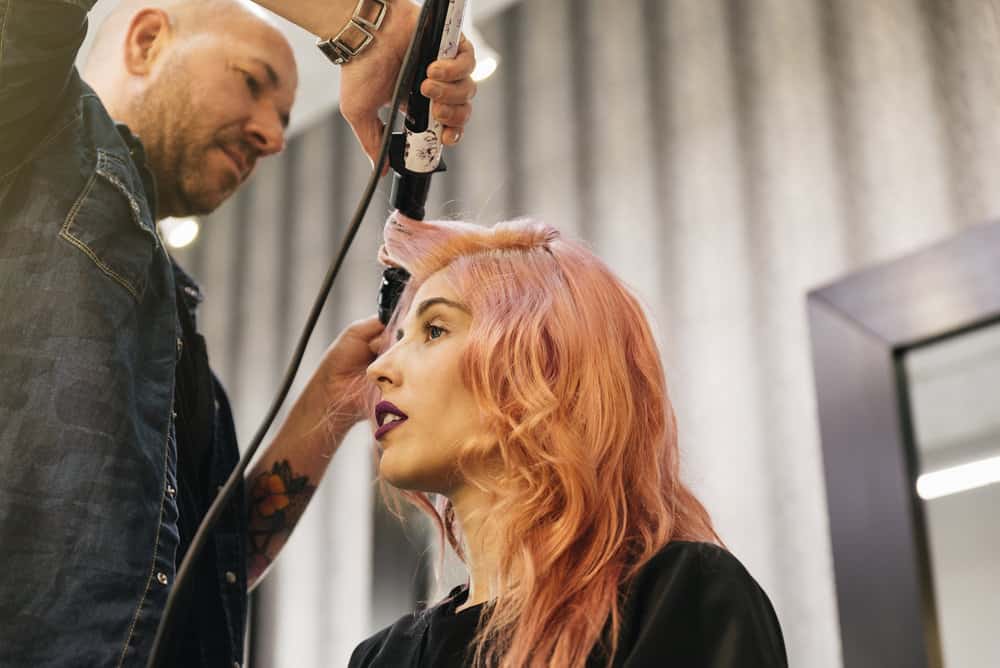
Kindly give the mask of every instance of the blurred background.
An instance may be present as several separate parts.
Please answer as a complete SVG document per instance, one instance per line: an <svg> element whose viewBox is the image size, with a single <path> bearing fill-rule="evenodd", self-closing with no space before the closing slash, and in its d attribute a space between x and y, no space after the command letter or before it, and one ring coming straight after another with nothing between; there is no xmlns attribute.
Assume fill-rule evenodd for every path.
<svg viewBox="0 0 1000 668"><path fill-rule="evenodd" d="M781 620L792 667L833 668L843 666L805 298L809 290L873 263L889 260L999 216L1000 203L1000 1L979 0L475 0L473 22L498 56L497 70L482 82L462 145L444 154L450 170L435 180L427 215L490 223L512 217L535 216L587 241L641 297L658 336L679 421L685 478L707 505L724 540L768 592ZM336 71L313 49L313 39L290 27L304 76L286 153L262 162L249 184L215 214L200 221L200 235L174 254L201 282L207 297L199 315L214 366L232 397L241 443L249 441L274 393L312 300L367 178L369 165L336 108ZM453 568L438 585L425 566L435 560L435 538L419 518L402 529L379 503L368 427L360 427L345 442L294 537L254 599L253 666L265 667L340 666L360 640L461 577ZM375 257L388 204L389 180L384 180L325 312L300 372L299 388L337 333L346 323L373 313L380 272ZM928 358L914 368L926 378L943 365ZM92 25L114 2L99 2Z"/></svg>

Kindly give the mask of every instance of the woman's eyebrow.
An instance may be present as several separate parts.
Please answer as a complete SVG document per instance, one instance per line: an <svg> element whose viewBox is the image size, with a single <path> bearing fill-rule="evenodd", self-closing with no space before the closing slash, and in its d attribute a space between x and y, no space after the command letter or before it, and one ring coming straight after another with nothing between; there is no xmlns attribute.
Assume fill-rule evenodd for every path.
<svg viewBox="0 0 1000 668"><path fill-rule="evenodd" d="M462 311L471 316L471 310L464 304L441 297L436 297L422 301L417 310L416 315L418 317L431 307L438 304L448 306Z"/></svg>

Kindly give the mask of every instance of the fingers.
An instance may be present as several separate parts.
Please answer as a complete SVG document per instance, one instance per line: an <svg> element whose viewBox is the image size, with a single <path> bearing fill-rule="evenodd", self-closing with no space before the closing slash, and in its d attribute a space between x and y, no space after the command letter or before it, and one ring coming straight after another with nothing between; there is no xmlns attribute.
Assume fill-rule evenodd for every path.
<svg viewBox="0 0 1000 668"><path fill-rule="evenodd" d="M384 330L384 326L377 316L372 316L356 321L350 324L348 328L352 335L356 336L362 340L371 342L379 337Z"/></svg>
<svg viewBox="0 0 1000 668"><path fill-rule="evenodd" d="M447 145L457 144L460 140L463 132L464 126L468 121L471 115L471 104L461 105L432 105L432 114L434 118L442 123L445 127L442 137L442 142Z"/></svg>
<svg viewBox="0 0 1000 668"><path fill-rule="evenodd" d="M421 94L435 102L454 105L467 103L474 98L477 91L477 84L467 76L461 80L450 82L443 82L427 79L421 84Z"/></svg>
<svg viewBox="0 0 1000 668"><path fill-rule="evenodd" d="M449 127L462 128L468 121L471 116L472 110L472 105L467 103L456 105L446 105L433 103L431 109L432 116L437 120Z"/></svg>
<svg viewBox="0 0 1000 668"><path fill-rule="evenodd" d="M385 348L386 336L386 330L377 316L375 316L363 322L366 328L365 333L367 335L368 349L374 359L378 357Z"/></svg>
<svg viewBox="0 0 1000 668"><path fill-rule="evenodd" d="M433 80L446 83L459 81L471 76L476 64L474 49L471 43L463 36L461 40L455 58L438 59L428 67L427 76Z"/></svg>
<svg viewBox="0 0 1000 668"><path fill-rule="evenodd" d="M445 144L456 144L461 138L464 126L468 121L471 114L471 102L477 91L477 85L470 77L476 65L473 45L463 36L455 59L439 59L428 67L428 79L421 84L421 93L432 100L431 111L432 117L446 126L442 139Z"/></svg>
<svg viewBox="0 0 1000 668"><path fill-rule="evenodd" d="M458 144L462 137L462 130L455 128L447 128L442 135L442 143L446 145L453 145Z"/></svg>

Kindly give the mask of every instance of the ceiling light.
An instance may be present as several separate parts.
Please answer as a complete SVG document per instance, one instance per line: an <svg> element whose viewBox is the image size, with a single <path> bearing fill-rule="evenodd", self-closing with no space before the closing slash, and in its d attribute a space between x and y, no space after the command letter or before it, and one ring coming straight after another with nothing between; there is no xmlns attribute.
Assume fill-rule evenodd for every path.
<svg viewBox="0 0 1000 668"><path fill-rule="evenodd" d="M487 42L479 31L469 21L464 27L463 32L472 44L475 50L476 60L476 66L471 76L474 81L479 82L491 76L496 70L500 62L499 54Z"/></svg>
<svg viewBox="0 0 1000 668"><path fill-rule="evenodd" d="M929 500L973 489L1000 482L1000 456L997 456L920 475L916 484L918 495L925 500Z"/></svg>
<svg viewBox="0 0 1000 668"><path fill-rule="evenodd" d="M160 221L159 226L161 235L170 248L179 249L189 245L197 238L200 228L199 222L196 218L190 217L188 218L166 218Z"/></svg>
<svg viewBox="0 0 1000 668"><path fill-rule="evenodd" d="M484 80L493 74L497 68L499 63L496 57L489 56L485 57L479 56L475 67L471 75L472 79L477 82Z"/></svg>

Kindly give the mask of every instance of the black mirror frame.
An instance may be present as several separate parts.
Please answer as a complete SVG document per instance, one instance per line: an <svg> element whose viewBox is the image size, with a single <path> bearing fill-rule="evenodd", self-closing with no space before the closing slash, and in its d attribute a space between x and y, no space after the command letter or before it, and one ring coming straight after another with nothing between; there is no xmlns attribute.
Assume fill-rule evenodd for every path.
<svg viewBox="0 0 1000 668"><path fill-rule="evenodd" d="M973 226L954 237L903 258L862 271L810 292L807 300L844 668L941 668L942 664L923 506L915 491L917 455L903 360L906 351L1000 321L1000 222Z"/></svg>

